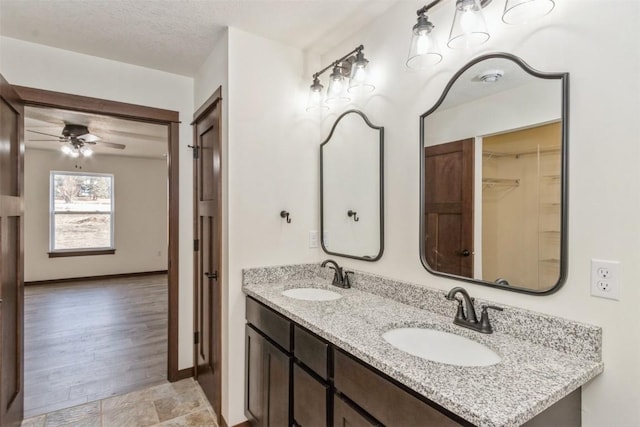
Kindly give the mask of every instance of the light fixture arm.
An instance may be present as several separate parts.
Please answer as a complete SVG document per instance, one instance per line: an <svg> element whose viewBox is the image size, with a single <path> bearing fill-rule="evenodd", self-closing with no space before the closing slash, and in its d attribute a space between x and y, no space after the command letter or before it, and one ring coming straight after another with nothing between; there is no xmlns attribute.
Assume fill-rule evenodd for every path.
<svg viewBox="0 0 640 427"><path fill-rule="evenodd" d="M313 74L313 78L316 79L321 75L328 70L333 68L337 66L341 66L341 63L348 59L351 55L359 53L364 49L364 45L360 45L354 49L340 58L334 61L329 65L321 70ZM350 70L345 70L346 74ZM442 1L438 0L436 1Z"/></svg>
<svg viewBox="0 0 640 427"><path fill-rule="evenodd" d="M432 8L443 1L444 0L435 0L430 3L429 4L424 6L416 11L417 15L420 16L425 14ZM490 4L492 0L480 0L480 6L483 8Z"/></svg>

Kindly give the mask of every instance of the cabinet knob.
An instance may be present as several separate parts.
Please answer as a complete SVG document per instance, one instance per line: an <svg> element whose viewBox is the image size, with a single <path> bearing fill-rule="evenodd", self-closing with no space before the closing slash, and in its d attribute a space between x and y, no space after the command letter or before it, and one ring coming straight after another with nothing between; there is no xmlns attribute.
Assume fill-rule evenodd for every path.
<svg viewBox="0 0 640 427"><path fill-rule="evenodd" d="M207 278L209 279L213 279L217 280L218 279L218 275L216 270L215 272L211 273L206 272L204 273Z"/></svg>
<svg viewBox="0 0 640 427"><path fill-rule="evenodd" d="M466 257L470 256L470 254L471 254L469 250L465 249L461 251L461 256Z"/></svg>

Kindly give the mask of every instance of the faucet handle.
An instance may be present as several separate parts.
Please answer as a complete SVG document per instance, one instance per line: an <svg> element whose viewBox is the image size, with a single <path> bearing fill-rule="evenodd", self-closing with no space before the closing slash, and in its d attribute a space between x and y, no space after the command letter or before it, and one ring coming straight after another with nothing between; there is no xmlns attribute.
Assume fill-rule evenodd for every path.
<svg viewBox="0 0 640 427"><path fill-rule="evenodd" d="M350 288L351 286L349 275L350 274L354 274L354 272L352 271L343 271L343 282L344 288Z"/></svg>
<svg viewBox="0 0 640 427"><path fill-rule="evenodd" d="M488 311L486 310L491 309L499 311L503 311L504 309L500 307L492 305L482 305L481 318L480 323L480 327L479 332L484 333L493 333L493 328L489 320Z"/></svg>

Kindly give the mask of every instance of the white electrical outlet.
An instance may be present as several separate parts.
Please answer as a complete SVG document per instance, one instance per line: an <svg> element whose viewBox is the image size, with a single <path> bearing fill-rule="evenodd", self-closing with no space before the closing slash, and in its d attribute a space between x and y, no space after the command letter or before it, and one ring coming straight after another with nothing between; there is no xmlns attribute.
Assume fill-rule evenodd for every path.
<svg viewBox="0 0 640 427"><path fill-rule="evenodd" d="M310 232L309 230L309 248L317 248L319 244L319 232L315 230L311 230Z"/></svg>
<svg viewBox="0 0 640 427"><path fill-rule="evenodd" d="M619 288L620 262L616 261L612 261L592 259L591 262L591 295L598 297L619 300L620 289Z"/></svg>

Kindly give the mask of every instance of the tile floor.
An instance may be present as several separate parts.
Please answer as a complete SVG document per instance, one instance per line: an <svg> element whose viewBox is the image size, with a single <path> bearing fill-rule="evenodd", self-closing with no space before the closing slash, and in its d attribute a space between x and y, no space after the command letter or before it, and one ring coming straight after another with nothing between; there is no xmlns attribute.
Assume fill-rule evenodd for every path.
<svg viewBox="0 0 640 427"><path fill-rule="evenodd" d="M218 427L214 413L199 385L191 378L173 383L167 383L118 396L108 398L52 412L23 420L22 427L145 427L156 426L171 427L194 426L203 427L207 426Z"/></svg>

